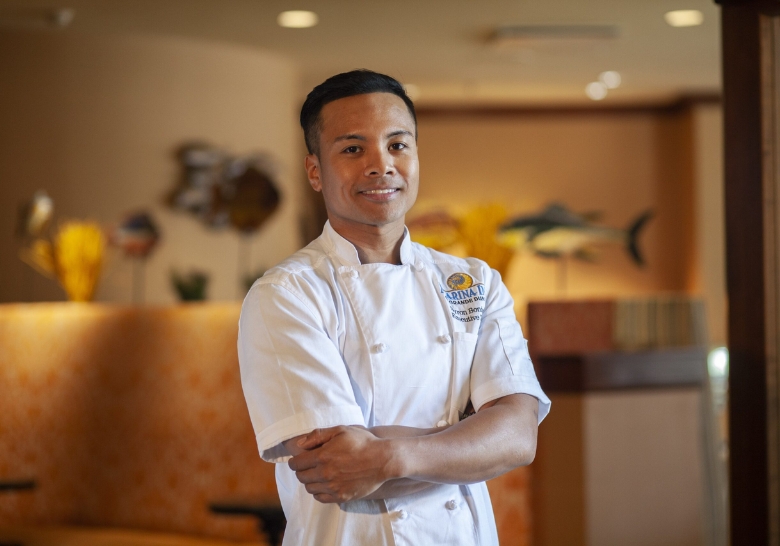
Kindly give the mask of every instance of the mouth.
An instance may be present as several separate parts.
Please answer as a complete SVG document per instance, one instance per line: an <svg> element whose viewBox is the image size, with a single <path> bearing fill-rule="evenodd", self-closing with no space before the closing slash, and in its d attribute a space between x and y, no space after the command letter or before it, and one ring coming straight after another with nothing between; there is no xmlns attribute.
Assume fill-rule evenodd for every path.
<svg viewBox="0 0 780 546"><path fill-rule="evenodd" d="M391 194L400 190L393 188L386 188L384 189L380 189L368 190L360 192L360 193L368 195L380 195Z"/></svg>
<svg viewBox="0 0 780 546"><path fill-rule="evenodd" d="M369 199L375 201L386 201L394 198L396 194L400 193L400 188L380 188L376 189L365 190L358 193Z"/></svg>

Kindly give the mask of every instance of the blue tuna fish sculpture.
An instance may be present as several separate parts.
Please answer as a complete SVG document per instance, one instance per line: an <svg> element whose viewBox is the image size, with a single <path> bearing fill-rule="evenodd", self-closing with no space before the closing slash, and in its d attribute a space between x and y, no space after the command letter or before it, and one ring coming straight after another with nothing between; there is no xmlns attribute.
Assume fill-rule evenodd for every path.
<svg viewBox="0 0 780 546"><path fill-rule="evenodd" d="M582 260L593 261L595 256L592 246L599 243L618 243L624 245L632 259L639 266L643 266L645 262L638 246L637 237L652 215L652 211L646 211L633 220L626 229L621 229L597 225L592 222L599 215L595 213L577 214L558 203L550 205L541 213L517 217L506 222L500 229L502 241L517 248L524 246L531 249L538 256L549 258L558 258L571 256Z"/></svg>

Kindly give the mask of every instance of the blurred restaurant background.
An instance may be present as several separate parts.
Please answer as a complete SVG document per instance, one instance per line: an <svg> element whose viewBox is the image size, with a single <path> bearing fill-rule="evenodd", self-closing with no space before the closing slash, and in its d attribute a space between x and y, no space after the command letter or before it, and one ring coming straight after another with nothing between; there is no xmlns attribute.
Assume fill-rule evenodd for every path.
<svg viewBox="0 0 780 546"><path fill-rule="evenodd" d="M501 272L512 294L543 387L553 400L553 411L540 427L536 462L489 482L502 544L527 546L720 545L728 544L728 340L720 6L709 0L485 1L230 0L74 0L60 6L37 0L0 0L0 544L274 544L283 529L272 466L260 461L240 386L235 344L241 300L254 279L321 233L324 207L305 179L299 109L308 91L329 75L367 67L399 78L419 109L420 198L408 218L413 239L454 253L481 257Z"/></svg>

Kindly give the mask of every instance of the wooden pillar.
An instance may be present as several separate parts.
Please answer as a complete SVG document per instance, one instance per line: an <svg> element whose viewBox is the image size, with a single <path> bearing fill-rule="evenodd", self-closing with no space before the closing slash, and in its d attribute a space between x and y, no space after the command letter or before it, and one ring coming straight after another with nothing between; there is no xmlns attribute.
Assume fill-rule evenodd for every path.
<svg viewBox="0 0 780 546"><path fill-rule="evenodd" d="M727 276L729 307L730 394L730 494L731 542L733 546L780 545L780 511L778 504L779 431L777 346L778 342L778 209L777 205L779 154L780 89L778 79L780 56L780 26L777 15L780 2L722 0L722 48L723 54Z"/></svg>

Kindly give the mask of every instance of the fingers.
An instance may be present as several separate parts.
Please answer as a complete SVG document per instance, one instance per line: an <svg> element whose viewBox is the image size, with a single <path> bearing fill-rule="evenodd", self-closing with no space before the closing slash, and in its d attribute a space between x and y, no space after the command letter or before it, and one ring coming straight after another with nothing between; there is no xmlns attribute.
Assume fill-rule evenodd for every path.
<svg viewBox="0 0 780 546"><path fill-rule="evenodd" d="M314 499L321 503L339 503L343 501L341 501L331 495L327 494L313 494Z"/></svg>
<svg viewBox="0 0 780 546"><path fill-rule="evenodd" d="M320 446L326 442L321 440L317 430L313 431L313 432L306 435L298 440L297 445L302 448L308 450L314 449Z"/></svg>
<svg viewBox="0 0 780 546"><path fill-rule="evenodd" d="M355 497L354 493L350 494L345 491L338 491L333 489L330 484L320 483L313 483L305 485L305 489L318 501L322 503L338 503L347 502L354 499Z"/></svg>
<svg viewBox="0 0 780 546"><path fill-rule="evenodd" d="M319 503L343 503L369 494L381 486L382 478L377 478L374 460L377 445L370 445L372 441L379 441L372 433L363 427L338 426L330 428L316 429L294 441L299 453L288 461L289 468L295 472L298 480ZM375 448L367 451L366 446Z"/></svg>
<svg viewBox="0 0 780 546"><path fill-rule="evenodd" d="M303 437L297 442L298 446L306 450L294 456L288 462L289 468L295 471L305 470L316 467L320 462L320 451L318 448L328 440L321 441L327 436L321 433L320 429L316 429L311 433Z"/></svg>
<svg viewBox="0 0 780 546"><path fill-rule="evenodd" d="M313 467L308 469L296 471L296 476L299 481L304 487L308 493L313 495L319 502L328 503L336 503L345 502L352 499L353 492L343 483L335 482L331 479L334 476L318 467Z"/></svg>
<svg viewBox="0 0 780 546"><path fill-rule="evenodd" d="M300 483L305 485L310 483L321 482L325 481L325 479L322 475L321 471L317 468L311 468L311 469L299 471L296 471L296 476Z"/></svg>
<svg viewBox="0 0 780 546"><path fill-rule="evenodd" d="M289 468L294 471L300 471L315 468L319 463L317 455L318 454L308 451L291 458L288 463Z"/></svg>
<svg viewBox="0 0 780 546"><path fill-rule="evenodd" d="M343 431L343 427L337 426L338 427L333 427L321 429L316 429L299 439L297 443L300 448L310 450L320 446L327 442L335 436Z"/></svg>

